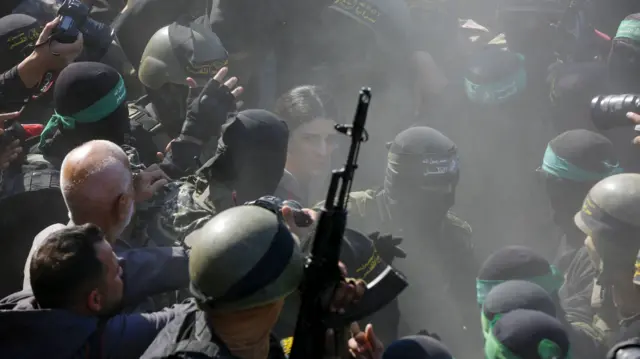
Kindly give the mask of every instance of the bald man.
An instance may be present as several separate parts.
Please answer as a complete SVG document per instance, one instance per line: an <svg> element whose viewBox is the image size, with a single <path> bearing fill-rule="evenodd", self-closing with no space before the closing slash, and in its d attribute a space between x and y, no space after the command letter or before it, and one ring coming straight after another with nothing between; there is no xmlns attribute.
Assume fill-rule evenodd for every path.
<svg viewBox="0 0 640 359"><path fill-rule="evenodd" d="M48 227L38 234L35 238L24 268L23 292L30 292L29 266L33 255L48 235L69 225L96 224L105 234L106 238L114 248L123 267L126 305L136 304L148 296L184 288L188 285L188 257L183 248L146 248L126 250L117 241L129 223L135 210L135 203L149 199L155 192L167 183L166 175L157 167L151 167L144 171L135 175L131 172L128 157L119 146L109 141L95 140L86 143L69 152L62 163L60 184L71 222L66 225L58 223Z"/></svg>

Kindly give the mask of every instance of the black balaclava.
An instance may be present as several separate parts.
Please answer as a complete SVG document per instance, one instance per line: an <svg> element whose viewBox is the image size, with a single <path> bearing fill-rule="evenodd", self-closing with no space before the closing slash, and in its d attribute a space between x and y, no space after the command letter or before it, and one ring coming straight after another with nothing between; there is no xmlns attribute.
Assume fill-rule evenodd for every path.
<svg viewBox="0 0 640 359"><path fill-rule="evenodd" d="M591 187L600 180L610 175L620 172L613 145L609 139L597 133L582 129L577 129L562 133L549 142L543 160L541 171L545 177L545 187L551 206L554 223L562 230L570 244L574 247L579 247L584 240L584 234L575 226L574 217L581 207L584 199Z"/></svg>
<svg viewBox="0 0 640 359"><path fill-rule="evenodd" d="M450 352L444 344L434 338L423 335L415 335L401 338L391 343L385 350L381 359L452 359L452 356Z"/></svg>
<svg viewBox="0 0 640 359"><path fill-rule="evenodd" d="M611 48L608 61L609 76L613 89L617 93L636 93L640 91L640 55L640 14L633 14L628 16L621 22L615 37L612 42Z"/></svg>
<svg viewBox="0 0 640 359"><path fill-rule="evenodd" d="M285 122L272 113L265 110L246 110L239 113L222 128L222 132L215 155L199 171L208 176L210 180L224 184L236 193L236 202L239 204L254 200L265 195L272 195L275 191L283 174L287 155L289 131Z"/></svg>
<svg viewBox="0 0 640 359"><path fill-rule="evenodd" d="M187 111L187 96L190 90L186 87L181 85L168 83L156 90L146 88L148 98L152 105L159 122L163 124L163 129L172 137L178 137Z"/></svg>
<svg viewBox="0 0 640 359"><path fill-rule="evenodd" d="M169 44L176 61L182 68L185 77L192 77L200 87L205 85L211 76L215 75L214 71L203 73L201 69L195 67L207 64L215 66L216 70L226 65L226 51L220 43L205 43L197 40L194 31L201 33L211 30L201 29L205 17L201 17L193 22L188 22L184 19L169 25L168 30ZM178 137L187 112L189 88L185 85L174 83L167 83L157 89L146 88L149 99L154 107L156 116L166 132L172 137ZM202 88L191 89L192 96L197 96Z"/></svg>
<svg viewBox="0 0 640 359"><path fill-rule="evenodd" d="M543 257L529 248L521 246L508 246L500 249L487 258L480 268L476 281L477 300L479 305L483 305L485 299L492 289L506 281L513 280L522 280L535 283L544 289L551 297L554 301L557 311L561 313L562 309L557 292L564 282L563 275Z"/></svg>
<svg viewBox="0 0 640 359"><path fill-rule="evenodd" d="M456 146L452 141L437 130L427 127L412 127L402 132L389 144L388 161L384 183L384 190L392 205L400 211L393 211L400 214L406 212L421 216L419 223L424 223L426 228L437 228L455 202L455 192L459 176L459 163Z"/></svg>
<svg viewBox="0 0 640 359"><path fill-rule="evenodd" d="M43 132L40 147L41 151L46 155L62 160L70 150L86 142L99 139L110 141L122 146L130 130L128 115L128 110L125 103L126 92L122 78L116 70L104 64L92 62L78 62L67 66L60 74L54 87L54 98L56 113L48 125L51 129L50 133ZM90 108L95 111L87 113ZM71 120L62 120L66 118Z"/></svg>

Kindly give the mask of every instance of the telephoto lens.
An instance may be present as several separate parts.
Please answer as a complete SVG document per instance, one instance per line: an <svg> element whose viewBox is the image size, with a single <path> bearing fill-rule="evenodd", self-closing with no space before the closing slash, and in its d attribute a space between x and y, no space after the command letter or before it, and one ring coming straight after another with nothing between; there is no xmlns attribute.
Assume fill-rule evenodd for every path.
<svg viewBox="0 0 640 359"><path fill-rule="evenodd" d="M626 112L638 112L640 108L640 96L633 94L622 94L618 95L602 95L594 97L591 102L591 120L598 130L607 130L615 127L630 126L633 124L626 116Z"/></svg>

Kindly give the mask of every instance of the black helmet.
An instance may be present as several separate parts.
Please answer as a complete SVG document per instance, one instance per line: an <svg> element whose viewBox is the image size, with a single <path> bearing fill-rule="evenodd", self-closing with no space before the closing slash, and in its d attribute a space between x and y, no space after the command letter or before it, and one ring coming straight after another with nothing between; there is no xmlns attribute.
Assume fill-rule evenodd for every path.
<svg viewBox="0 0 640 359"><path fill-rule="evenodd" d="M206 26L197 22L193 22L187 25L176 23L163 27L154 34L148 42L141 59L138 77L143 84L152 89L158 89L168 83L187 86L186 78L191 77L202 86L221 68L227 64L227 52L216 34Z"/></svg>

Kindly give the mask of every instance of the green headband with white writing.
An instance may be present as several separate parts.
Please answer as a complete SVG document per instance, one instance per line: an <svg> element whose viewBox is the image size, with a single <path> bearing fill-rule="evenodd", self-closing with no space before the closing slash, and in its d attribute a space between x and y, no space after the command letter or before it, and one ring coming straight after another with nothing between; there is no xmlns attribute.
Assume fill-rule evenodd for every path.
<svg viewBox="0 0 640 359"><path fill-rule="evenodd" d="M93 123L98 122L105 118L116 110L125 100L127 92L123 79L120 77L118 82L111 91L90 106L70 116L60 115L56 110L46 125L40 137L39 147L42 148L49 134L61 125L66 129L74 129L77 123Z"/></svg>

